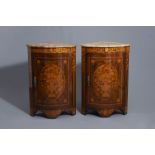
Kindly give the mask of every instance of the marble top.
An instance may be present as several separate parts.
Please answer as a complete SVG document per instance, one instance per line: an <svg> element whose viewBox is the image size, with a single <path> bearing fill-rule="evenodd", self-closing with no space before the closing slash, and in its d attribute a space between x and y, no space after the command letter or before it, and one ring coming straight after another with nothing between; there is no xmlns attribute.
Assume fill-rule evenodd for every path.
<svg viewBox="0 0 155 155"><path fill-rule="evenodd" d="M74 47L76 46L72 44L60 43L30 43L32 44L27 44L28 47L37 47L50 48L64 47Z"/></svg>
<svg viewBox="0 0 155 155"><path fill-rule="evenodd" d="M113 42L107 42L101 41L99 42L95 42L83 44L80 46L89 47L121 47L130 46L130 44L121 43Z"/></svg>

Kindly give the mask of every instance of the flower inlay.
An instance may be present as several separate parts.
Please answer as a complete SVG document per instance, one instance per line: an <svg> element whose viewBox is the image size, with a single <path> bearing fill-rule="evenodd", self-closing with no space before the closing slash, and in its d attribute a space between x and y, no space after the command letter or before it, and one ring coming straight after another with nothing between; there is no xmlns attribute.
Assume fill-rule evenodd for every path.
<svg viewBox="0 0 155 155"><path fill-rule="evenodd" d="M55 64L53 64L49 63L51 64L46 64L41 70L39 76L39 81L37 82L39 82L38 86L39 84L39 89L40 93L49 98L53 98L57 99L58 98L64 93L65 89L65 76L63 71L61 67Z"/></svg>
<svg viewBox="0 0 155 155"><path fill-rule="evenodd" d="M94 92L97 97L106 98L116 97L115 96L116 92L117 92L119 84L118 78L118 74L116 68L110 64L104 64L99 66L98 66L94 72L93 81L93 86Z"/></svg>

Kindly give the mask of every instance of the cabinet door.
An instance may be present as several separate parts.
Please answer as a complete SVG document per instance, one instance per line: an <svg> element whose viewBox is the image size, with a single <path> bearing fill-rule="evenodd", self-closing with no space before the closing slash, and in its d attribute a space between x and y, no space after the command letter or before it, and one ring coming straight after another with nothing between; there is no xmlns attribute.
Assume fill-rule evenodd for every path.
<svg viewBox="0 0 155 155"><path fill-rule="evenodd" d="M124 84L123 69L123 55L120 53L109 53L101 54L97 53L95 54L89 53L87 56L87 82L87 103L88 105L103 106L120 105L122 104L123 88Z"/></svg>
<svg viewBox="0 0 155 155"><path fill-rule="evenodd" d="M66 106L71 104L72 97L71 92L72 94L72 75L71 70L72 58L71 54L61 54L37 53L33 53L32 57L33 61L33 74L32 72L33 76L34 98L36 106L42 108L52 106L53 109L53 107Z"/></svg>

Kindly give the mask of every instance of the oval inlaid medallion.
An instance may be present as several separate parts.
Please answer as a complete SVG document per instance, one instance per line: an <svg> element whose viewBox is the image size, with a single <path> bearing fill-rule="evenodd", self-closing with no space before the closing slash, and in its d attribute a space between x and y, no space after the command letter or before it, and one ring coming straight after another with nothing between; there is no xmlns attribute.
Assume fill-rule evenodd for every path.
<svg viewBox="0 0 155 155"><path fill-rule="evenodd" d="M118 78L118 74L116 68L110 64L103 64L96 68L95 72L94 70L93 84L94 92L97 97L108 98L112 97L113 96L114 98L115 94L115 91L117 91L118 85L119 83Z"/></svg>
<svg viewBox="0 0 155 155"><path fill-rule="evenodd" d="M45 96L49 98L53 98L57 99L58 98L64 93L65 89L65 76L63 71L62 68L55 64L46 64L41 70L39 76L39 82L38 80L39 84L38 83L39 87L39 91Z"/></svg>

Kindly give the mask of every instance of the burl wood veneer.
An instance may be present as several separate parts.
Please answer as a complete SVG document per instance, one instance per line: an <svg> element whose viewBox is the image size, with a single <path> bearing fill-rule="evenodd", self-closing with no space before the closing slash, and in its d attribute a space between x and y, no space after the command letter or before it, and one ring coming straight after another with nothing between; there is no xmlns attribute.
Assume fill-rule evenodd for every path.
<svg viewBox="0 0 155 155"><path fill-rule="evenodd" d="M109 116L115 112L120 112L124 114L127 114L127 110L128 106L127 107L128 93L128 75L129 53L129 48L130 48L129 44L125 44L109 42L97 42L95 43L91 43L83 44L82 47L82 113L85 114L90 112L95 111L101 116L105 116L105 117Z"/></svg>
<svg viewBox="0 0 155 155"><path fill-rule="evenodd" d="M30 114L33 116L39 111L43 113L46 116L50 118L55 118L62 113L65 112L72 115L76 113L76 76L76 46L69 44L62 44L44 43L39 44L29 44L28 46L29 74L29 81L30 103Z"/></svg>

